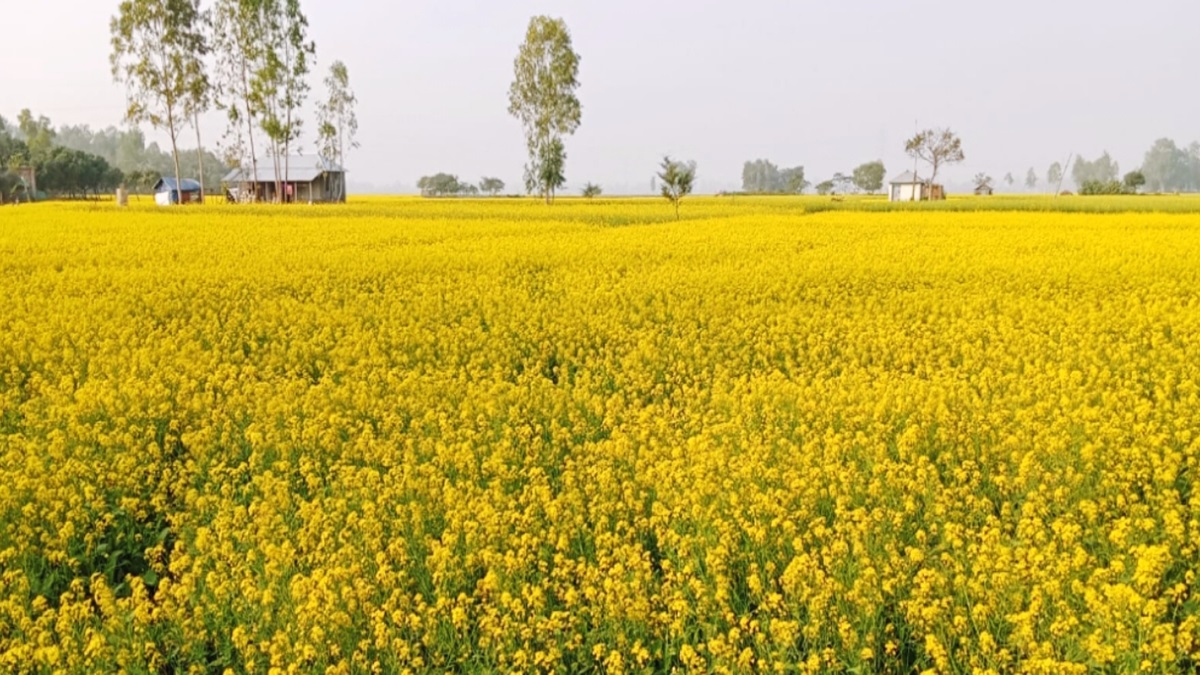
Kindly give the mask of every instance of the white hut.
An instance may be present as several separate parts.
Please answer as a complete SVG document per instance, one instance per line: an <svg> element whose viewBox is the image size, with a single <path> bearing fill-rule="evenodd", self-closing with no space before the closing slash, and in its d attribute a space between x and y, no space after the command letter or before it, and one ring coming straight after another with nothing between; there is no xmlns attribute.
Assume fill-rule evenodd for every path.
<svg viewBox="0 0 1200 675"><path fill-rule="evenodd" d="M892 179L889 183L889 202L922 200L926 194L923 188L925 182L912 171L907 171Z"/></svg>

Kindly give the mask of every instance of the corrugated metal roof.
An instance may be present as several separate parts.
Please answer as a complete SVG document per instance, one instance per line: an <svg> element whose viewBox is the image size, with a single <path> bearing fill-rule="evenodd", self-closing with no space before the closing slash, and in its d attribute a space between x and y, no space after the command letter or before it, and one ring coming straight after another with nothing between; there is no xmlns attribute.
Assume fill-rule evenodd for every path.
<svg viewBox="0 0 1200 675"><path fill-rule="evenodd" d="M890 184L907 184L924 183L923 179L916 175L911 171L907 171L889 181Z"/></svg>
<svg viewBox="0 0 1200 675"><path fill-rule="evenodd" d="M165 190L176 190L176 179L173 177L167 177L163 176L155 185L153 189L157 192ZM200 183L195 179L182 178L183 192L199 192L201 189Z"/></svg>
<svg viewBox="0 0 1200 675"><path fill-rule="evenodd" d="M324 173L340 173L345 171L334 163L314 155L298 155L287 158L286 177L287 182L310 182ZM257 161L257 171L250 165L230 171L223 180L228 183L249 182L256 180L261 183L272 183L276 182L275 159L270 157L259 157ZM284 180L285 168L284 158L279 158L280 180Z"/></svg>

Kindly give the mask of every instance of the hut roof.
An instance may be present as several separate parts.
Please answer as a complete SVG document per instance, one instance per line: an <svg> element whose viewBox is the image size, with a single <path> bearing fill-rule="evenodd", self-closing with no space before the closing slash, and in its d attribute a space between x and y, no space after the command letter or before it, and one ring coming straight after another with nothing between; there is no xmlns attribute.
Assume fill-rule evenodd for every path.
<svg viewBox="0 0 1200 675"><path fill-rule="evenodd" d="M163 176L157 181L153 188L156 192L164 190L176 191L176 178ZM181 181L184 192L197 192L201 191L201 186L199 182L193 179L183 178Z"/></svg>
<svg viewBox="0 0 1200 675"><path fill-rule="evenodd" d="M888 182L891 184L918 184L926 182L911 171L907 171L895 177Z"/></svg>
<svg viewBox="0 0 1200 675"><path fill-rule="evenodd" d="M332 162L315 155L298 155L287 158L286 181L291 182L311 182L324 173L343 173L345 169ZM256 159L257 167L256 173L249 165L234 169L227 174L223 180L227 183L249 182L270 183L276 182L275 159L269 156ZM284 180L284 158L279 159L280 180Z"/></svg>

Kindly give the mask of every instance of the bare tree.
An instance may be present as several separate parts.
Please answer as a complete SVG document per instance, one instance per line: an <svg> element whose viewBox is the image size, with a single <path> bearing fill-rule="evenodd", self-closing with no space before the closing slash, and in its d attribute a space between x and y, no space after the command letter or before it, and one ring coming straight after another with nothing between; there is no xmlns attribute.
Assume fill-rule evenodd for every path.
<svg viewBox="0 0 1200 675"><path fill-rule="evenodd" d="M931 172L928 182L932 185L936 179L939 170L943 165L961 162L965 159L960 140L950 129L932 129L919 132L912 138L907 141L905 148L907 154L911 157L925 162L930 165Z"/></svg>

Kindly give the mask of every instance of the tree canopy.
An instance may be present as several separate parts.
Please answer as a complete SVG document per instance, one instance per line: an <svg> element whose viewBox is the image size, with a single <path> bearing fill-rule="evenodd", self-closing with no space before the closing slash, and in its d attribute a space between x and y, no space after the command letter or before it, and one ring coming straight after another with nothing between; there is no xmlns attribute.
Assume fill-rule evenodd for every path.
<svg viewBox="0 0 1200 675"><path fill-rule="evenodd" d="M1089 161L1080 156L1075 159L1071 169L1071 176L1077 187L1081 188L1088 182L1116 182L1120 174L1118 163L1113 160L1106 150L1101 156L1094 160Z"/></svg>
<svg viewBox="0 0 1200 675"><path fill-rule="evenodd" d="M657 176L661 190L661 195L670 202L674 208L676 217L678 220L680 203L684 197L692 192L696 175L696 162L684 162L672 160L669 156L664 156Z"/></svg>
<svg viewBox="0 0 1200 675"><path fill-rule="evenodd" d="M855 186L860 190L870 193L875 193L882 189L885 178L886 169L882 161L876 161L865 163L854 169L852 179Z"/></svg>
<svg viewBox="0 0 1200 675"><path fill-rule="evenodd" d="M574 51L569 30L563 20L541 16L531 18L525 37L514 63L514 78L509 91L509 113L520 121L524 129L528 156L524 174L526 190L530 193L538 192L549 204L552 200L553 193L565 183L565 153L562 137L574 133L581 121L581 104L574 91L579 87L578 74L580 56Z"/></svg>

